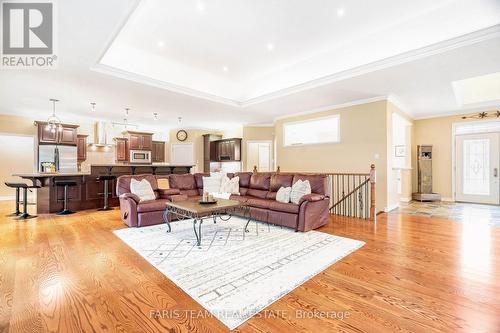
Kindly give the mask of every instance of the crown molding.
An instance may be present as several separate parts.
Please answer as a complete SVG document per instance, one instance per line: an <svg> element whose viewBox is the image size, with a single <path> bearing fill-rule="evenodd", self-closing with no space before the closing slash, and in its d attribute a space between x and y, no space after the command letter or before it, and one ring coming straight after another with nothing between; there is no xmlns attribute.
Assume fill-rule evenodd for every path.
<svg viewBox="0 0 500 333"><path fill-rule="evenodd" d="M93 71L129 80L134 82L168 90L172 92L183 94L193 97L200 98L214 102L236 107L241 107L241 102L216 95L185 87L177 85L160 80L155 79L142 75L119 69L111 66L100 64L96 64L90 68Z"/></svg>
<svg viewBox="0 0 500 333"><path fill-rule="evenodd" d="M388 100L389 96L379 96L371 98L362 99L340 104L334 104L321 107L313 109L307 110L280 116L274 118L274 123L279 120L290 118L298 116L311 114L328 111L359 105Z"/></svg>
<svg viewBox="0 0 500 333"><path fill-rule="evenodd" d="M492 105L462 109L450 110L430 115L425 115L414 118L414 120L421 120L437 118L443 117L458 116L468 115L472 113L494 111L500 108L500 104L492 104Z"/></svg>

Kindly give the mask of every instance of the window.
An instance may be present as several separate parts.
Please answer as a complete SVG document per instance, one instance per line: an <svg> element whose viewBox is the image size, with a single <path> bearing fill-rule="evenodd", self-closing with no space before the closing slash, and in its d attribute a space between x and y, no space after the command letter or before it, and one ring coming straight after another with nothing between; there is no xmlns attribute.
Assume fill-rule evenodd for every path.
<svg viewBox="0 0 500 333"><path fill-rule="evenodd" d="M338 114L334 116L331 116L304 121L285 123L283 127L283 146L301 145L325 143L335 143L340 142L340 131L339 124L340 118Z"/></svg>

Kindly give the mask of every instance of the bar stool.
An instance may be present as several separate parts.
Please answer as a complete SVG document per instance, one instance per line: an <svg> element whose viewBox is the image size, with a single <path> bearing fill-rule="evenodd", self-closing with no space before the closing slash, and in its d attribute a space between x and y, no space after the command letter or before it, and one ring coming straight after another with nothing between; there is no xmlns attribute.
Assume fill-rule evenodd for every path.
<svg viewBox="0 0 500 333"><path fill-rule="evenodd" d="M116 176L112 175L103 175L97 177L97 181L102 182L100 181L104 181L104 192L98 194L102 194L104 197L104 205L103 207L98 209L98 211L106 211L114 209L108 206L109 188L109 181L112 180L116 179Z"/></svg>
<svg viewBox="0 0 500 333"><path fill-rule="evenodd" d="M67 215L75 213L75 212L68 209L68 203L70 198L68 196L68 191L69 187L72 187L77 185L77 181L67 180L56 180L54 184L58 187L64 187L64 197L63 202L64 200L64 206L63 210L55 214L60 215Z"/></svg>
<svg viewBox="0 0 500 333"><path fill-rule="evenodd" d="M20 201L20 188L24 188L28 185L24 183L17 183L9 182L5 182L5 184L7 187L14 188L16 189L15 204L15 212L7 216L19 216L21 213L19 209Z"/></svg>
<svg viewBox="0 0 500 333"><path fill-rule="evenodd" d="M12 188L16 188L16 211L10 216L18 216L19 220L29 219L37 217L36 215L31 215L27 212L27 208L30 203L28 203L27 195L28 189L30 192L34 189L41 187L34 185L30 186L24 183L10 183L6 182L5 185ZM21 187L23 190L23 200L22 203L19 199ZM23 214L19 210L19 204L23 204Z"/></svg>

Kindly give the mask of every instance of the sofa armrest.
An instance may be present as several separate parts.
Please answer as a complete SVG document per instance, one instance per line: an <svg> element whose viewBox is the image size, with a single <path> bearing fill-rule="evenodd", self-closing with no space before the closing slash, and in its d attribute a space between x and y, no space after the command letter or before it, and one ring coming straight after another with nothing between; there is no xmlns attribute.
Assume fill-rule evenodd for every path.
<svg viewBox="0 0 500 333"><path fill-rule="evenodd" d="M180 194L180 190L178 189L159 189L157 190L160 198L163 199L170 199L171 196Z"/></svg>
<svg viewBox="0 0 500 333"><path fill-rule="evenodd" d="M302 196L299 202L299 205L306 201L309 202L313 202L320 201L324 199L325 199L325 195L318 194L314 193L312 193Z"/></svg>
<svg viewBox="0 0 500 333"><path fill-rule="evenodd" d="M120 199L125 199L123 200L130 199L138 203L140 202L140 197L132 193L124 193L119 196Z"/></svg>

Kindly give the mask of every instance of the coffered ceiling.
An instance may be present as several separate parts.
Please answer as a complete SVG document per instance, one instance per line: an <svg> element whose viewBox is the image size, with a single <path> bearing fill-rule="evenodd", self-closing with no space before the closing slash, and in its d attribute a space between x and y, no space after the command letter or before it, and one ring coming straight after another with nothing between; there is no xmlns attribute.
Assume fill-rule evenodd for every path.
<svg viewBox="0 0 500 333"><path fill-rule="evenodd" d="M376 1L354 0L127 0L87 1L67 0L58 2L58 20L59 68L54 70L0 70L0 112L30 115L50 113L49 97L59 98L62 116L117 120L123 118L123 107L130 107L132 121L149 125L175 127L179 116L183 117L183 127L223 128L241 124L271 123L276 117L358 101L390 96L410 114L418 118L498 106L498 100L469 105L458 102L452 82L500 72L500 2L496 0L382 0ZM89 102L97 102L97 110L90 114ZM159 113L159 121L153 121L152 112Z"/></svg>

